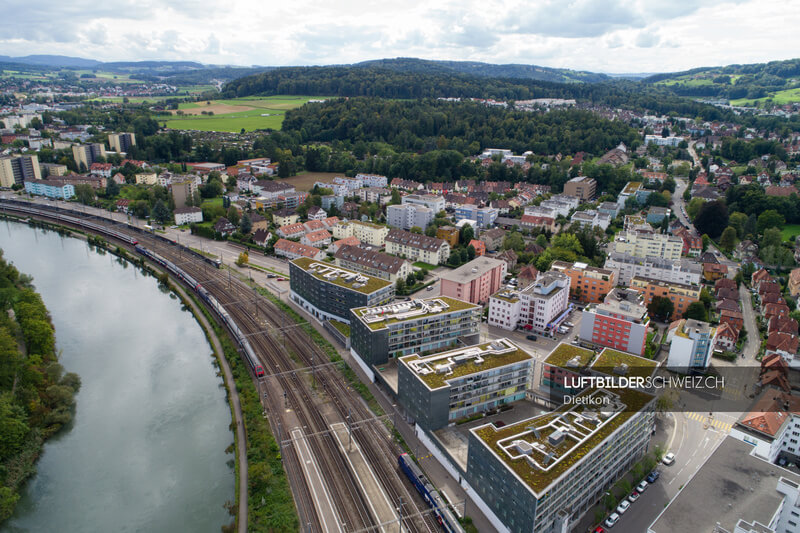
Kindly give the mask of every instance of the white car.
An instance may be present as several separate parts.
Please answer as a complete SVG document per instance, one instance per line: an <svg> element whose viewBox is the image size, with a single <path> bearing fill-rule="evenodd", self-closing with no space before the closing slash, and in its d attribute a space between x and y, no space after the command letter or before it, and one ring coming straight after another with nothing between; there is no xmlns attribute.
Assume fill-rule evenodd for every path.
<svg viewBox="0 0 800 533"><path fill-rule="evenodd" d="M641 494L637 491L633 491L627 498L630 503L633 503L639 499L640 495Z"/></svg>
<svg viewBox="0 0 800 533"><path fill-rule="evenodd" d="M640 494L646 490L648 486L648 482L646 480L642 480L636 487L635 490Z"/></svg>
<svg viewBox="0 0 800 533"><path fill-rule="evenodd" d="M668 466L673 464L675 461L675 454L671 452L666 454L662 460L663 464Z"/></svg>
<svg viewBox="0 0 800 533"><path fill-rule="evenodd" d="M604 522L604 525L608 528L612 528L619 521L620 517L620 515L616 513L612 513Z"/></svg>
<svg viewBox="0 0 800 533"><path fill-rule="evenodd" d="M618 506L615 511L620 515L624 514L629 508L630 508L631 504L628 500L623 500Z"/></svg>

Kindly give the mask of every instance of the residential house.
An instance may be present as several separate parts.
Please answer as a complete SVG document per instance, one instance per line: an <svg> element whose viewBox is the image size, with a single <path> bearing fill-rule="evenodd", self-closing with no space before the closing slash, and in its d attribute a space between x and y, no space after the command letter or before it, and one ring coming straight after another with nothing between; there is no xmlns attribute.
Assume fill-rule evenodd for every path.
<svg viewBox="0 0 800 533"><path fill-rule="evenodd" d="M202 209L198 207L185 207L181 208L176 208L174 211L175 224L180 225L184 225L194 223L201 223L203 220L203 216Z"/></svg>
<svg viewBox="0 0 800 533"><path fill-rule="evenodd" d="M398 229L392 229L385 235L385 244L387 253L405 257L413 261L420 261L434 265L446 262L450 254L450 245L443 240L409 232Z"/></svg>
<svg viewBox="0 0 800 533"><path fill-rule="evenodd" d="M513 249L509 249L498 253L494 257L501 260L505 261L507 265L507 270L510 272L514 270L517 264L518 256Z"/></svg>
<svg viewBox="0 0 800 533"><path fill-rule="evenodd" d="M482 256L486 254L486 248L484 242L479 240L473 239L468 243L468 246L472 246L475 250L477 257Z"/></svg>
<svg viewBox="0 0 800 533"><path fill-rule="evenodd" d="M352 236L334 241L328 248L328 253L336 254L342 247L347 246L360 247L361 243L356 237Z"/></svg>
<svg viewBox="0 0 800 533"><path fill-rule="evenodd" d="M266 247L271 237L271 233L264 229L257 229L253 234L252 239L253 237L253 242L257 245L262 247Z"/></svg>
<svg viewBox="0 0 800 533"><path fill-rule="evenodd" d="M302 237L306 233L306 229L304 225L300 223L295 223L283 226L278 228L277 233L280 237L285 239L298 238Z"/></svg>
<svg viewBox="0 0 800 533"><path fill-rule="evenodd" d="M224 217L220 217L217 221L214 226L214 230L225 237L229 236L235 232L236 228L228 219Z"/></svg>
<svg viewBox="0 0 800 533"><path fill-rule="evenodd" d="M412 271L412 266L407 260L376 251L365 249L357 246L345 245L338 247L334 255L337 265L346 268L395 283L400 279L405 280Z"/></svg>
<svg viewBox="0 0 800 533"><path fill-rule="evenodd" d="M479 239L484 243L487 251L495 251L502 247L503 240L506 234L506 231L500 228L494 228L481 232Z"/></svg>
<svg viewBox="0 0 800 533"><path fill-rule="evenodd" d="M735 346L739 336L739 330L734 328L730 323L720 323L720 325L717 329L717 334L714 349L721 351L735 351Z"/></svg>
<svg viewBox="0 0 800 533"><path fill-rule="evenodd" d="M313 206L308 209L307 216L308 220L321 220L327 218L327 213L321 207L317 206Z"/></svg>
<svg viewBox="0 0 800 533"><path fill-rule="evenodd" d="M302 243L291 241L284 239L279 239L274 246L274 251L277 256L286 257L291 260L302 257L306 257L317 260L322 260L326 256L325 252L315 247L302 244Z"/></svg>

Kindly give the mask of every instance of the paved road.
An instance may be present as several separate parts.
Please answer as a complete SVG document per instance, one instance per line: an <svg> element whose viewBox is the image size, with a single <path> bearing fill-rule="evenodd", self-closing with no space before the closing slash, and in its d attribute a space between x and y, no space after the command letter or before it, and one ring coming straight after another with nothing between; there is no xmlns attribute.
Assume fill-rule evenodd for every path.
<svg viewBox="0 0 800 533"><path fill-rule="evenodd" d="M747 333L747 339L743 350L745 362L757 364L756 358L760 345L760 339L752 301L752 295L743 283L739 288L740 296L740 302L742 309L744 320L744 328Z"/></svg>

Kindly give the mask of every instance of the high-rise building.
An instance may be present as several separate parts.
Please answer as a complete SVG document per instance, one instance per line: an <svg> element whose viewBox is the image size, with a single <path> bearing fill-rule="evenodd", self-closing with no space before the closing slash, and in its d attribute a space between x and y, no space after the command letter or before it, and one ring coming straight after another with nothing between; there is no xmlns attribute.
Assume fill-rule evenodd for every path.
<svg viewBox="0 0 800 533"><path fill-rule="evenodd" d="M667 364L668 369L683 373L688 373L694 371L703 371L708 367L716 339L717 327L712 327L709 323L691 319L682 319L671 326L668 333L667 338L671 343Z"/></svg>
<svg viewBox="0 0 800 533"><path fill-rule="evenodd" d="M413 204L405 204L403 205L388 205L386 211L386 219L389 226L406 230L416 227L424 230L433 221L435 214L433 210L423 205Z"/></svg>
<svg viewBox="0 0 800 533"><path fill-rule="evenodd" d="M649 320L641 295L636 290L615 288L608 294L603 303L587 305L582 312L582 317L579 334L580 339L594 344L613 348L638 355L644 355L646 346L647 328Z"/></svg>
<svg viewBox="0 0 800 533"><path fill-rule="evenodd" d="M38 158L36 155L25 155L23 156L4 157L0 158L0 186L9 188L15 185L22 185L25 181L42 179Z"/></svg>
<svg viewBox="0 0 800 533"><path fill-rule="evenodd" d="M656 257L673 260L680 259L683 248L683 241L681 238L666 234L661 234L639 231L627 231L618 233L613 244L613 251L620 253L642 258L652 257Z"/></svg>
<svg viewBox="0 0 800 533"><path fill-rule="evenodd" d="M475 344L479 339L479 327L482 310L480 306L446 297L417 299L378 306L351 309L351 348L367 365L384 364L388 359L417 353L428 353L451 347L461 340L465 344Z"/></svg>
<svg viewBox="0 0 800 533"><path fill-rule="evenodd" d="M454 270L445 272L440 275L442 295L476 304L482 304L488 302L491 295L500 289L507 271L507 264L501 260L483 256L478 257Z"/></svg>
<svg viewBox="0 0 800 533"><path fill-rule="evenodd" d="M187 207L189 201L193 199L193 196L197 188L196 178L192 177L180 177L176 176L171 179L170 188L173 196L175 207L178 208Z"/></svg>
<svg viewBox="0 0 800 533"><path fill-rule="evenodd" d="M132 147L136 145L135 133L113 133L108 135L109 148L117 153L126 152Z"/></svg>
<svg viewBox="0 0 800 533"><path fill-rule="evenodd" d="M566 195L578 197L583 201L588 201L593 199L596 193L596 188L597 184L595 180L591 178L583 176L578 176L571 179L564 185L564 194Z"/></svg>
<svg viewBox="0 0 800 533"><path fill-rule="evenodd" d="M73 157L78 168L82 171L88 171L92 163L96 162L100 158L105 158L106 154L105 145L98 143L91 143L93 144L75 145L72 146Z"/></svg>

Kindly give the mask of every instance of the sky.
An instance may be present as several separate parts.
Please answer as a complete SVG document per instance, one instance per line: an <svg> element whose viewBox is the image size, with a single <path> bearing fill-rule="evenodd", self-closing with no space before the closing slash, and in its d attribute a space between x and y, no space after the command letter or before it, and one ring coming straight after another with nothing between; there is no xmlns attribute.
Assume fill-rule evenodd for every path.
<svg viewBox="0 0 800 533"><path fill-rule="evenodd" d="M189 60L212 64L255 65L268 66L338 64L393 57L531 64L608 73L633 73L678 71L696 67L772 61L800 56L800 0L417 0L370 2L347 0L263 0L104 0L3 0L3 16L0 22L0 55L57 54L109 61L164 60Z"/></svg>

